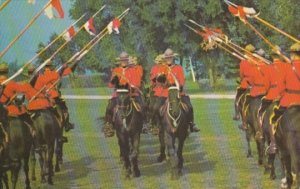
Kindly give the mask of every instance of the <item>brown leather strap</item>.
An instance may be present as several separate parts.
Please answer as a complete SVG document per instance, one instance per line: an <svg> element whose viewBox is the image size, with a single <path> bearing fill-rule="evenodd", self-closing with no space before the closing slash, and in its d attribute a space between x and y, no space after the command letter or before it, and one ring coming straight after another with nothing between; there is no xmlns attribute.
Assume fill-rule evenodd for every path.
<svg viewBox="0 0 300 189"><path fill-rule="evenodd" d="M255 82L254 86L259 87L264 87L264 84L256 84Z"/></svg>
<svg viewBox="0 0 300 189"><path fill-rule="evenodd" d="M300 90L296 90L286 89L286 92L292 94L300 94Z"/></svg>

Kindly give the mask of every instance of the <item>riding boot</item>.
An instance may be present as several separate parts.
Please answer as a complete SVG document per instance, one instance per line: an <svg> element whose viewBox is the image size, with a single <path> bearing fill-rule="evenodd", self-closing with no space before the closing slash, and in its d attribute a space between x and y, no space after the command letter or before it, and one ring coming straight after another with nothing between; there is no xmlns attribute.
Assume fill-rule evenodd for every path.
<svg viewBox="0 0 300 189"><path fill-rule="evenodd" d="M65 130L66 132L70 131L70 130L75 128L74 124L72 123L70 123L69 118L69 113L67 112L63 114L65 114L65 122L64 127L65 125Z"/></svg>
<svg viewBox="0 0 300 189"><path fill-rule="evenodd" d="M238 101L237 103L238 99L237 100L238 96L236 96L234 104L234 107L235 113L232 119L236 121L240 120L240 117L238 109Z"/></svg>

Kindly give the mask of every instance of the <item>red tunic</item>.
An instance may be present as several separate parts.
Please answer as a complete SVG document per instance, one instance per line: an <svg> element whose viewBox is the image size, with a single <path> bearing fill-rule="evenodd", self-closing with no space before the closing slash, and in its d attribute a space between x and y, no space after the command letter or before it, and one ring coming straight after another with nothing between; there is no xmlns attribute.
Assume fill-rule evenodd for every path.
<svg viewBox="0 0 300 189"><path fill-rule="evenodd" d="M275 60L273 63L273 64L268 65L265 73L266 79L265 87L266 87L267 94L265 98L265 99L270 100L277 100L280 98L284 91L284 75L282 71L286 65L285 63L279 60Z"/></svg>
<svg viewBox="0 0 300 189"><path fill-rule="evenodd" d="M119 78L119 84L122 85L126 85L128 81L127 80L125 77L125 72L126 68L121 67L117 67L113 69L112 72L111 80L110 81L116 76ZM110 83L112 82L109 82L108 86L109 88L113 88L117 87L114 85Z"/></svg>
<svg viewBox="0 0 300 189"><path fill-rule="evenodd" d="M253 69L253 63L252 65L249 61L245 60L242 60L240 63L240 88L246 89L250 87L251 79L250 80L251 74L251 69Z"/></svg>
<svg viewBox="0 0 300 189"><path fill-rule="evenodd" d="M23 114L27 112L26 111L25 105L17 106L13 104L14 103L9 101L14 99L11 98L14 98L16 94L28 94L27 88L25 88L20 84L14 81L9 81L6 85L2 95L1 95L0 99L0 103L5 104L7 104L7 109L9 117L10 116L18 116Z"/></svg>
<svg viewBox="0 0 300 189"><path fill-rule="evenodd" d="M28 103L27 108L30 111L37 110L46 109L51 107L51 104L48 98L45 97L43 93L37 94L38 92L39 91L35 89L28 83L24 83L23 86L29 92L26 94L26 98L30 100ZM34 96L35 98L32 100L31 100Z"/></svg>
<svg viewBox="0 0 300 189"><path fill-rule="evenodd" d="M300 78L297 78L300 77L300 60L296 60L291 64L286 64L285 68L282 70L284 75L285 86L285 90L286 90L282 97L280 101L280 106L287 107L294 105L300 105ZM293 71L293 66L295 69L295 71Z"/></svg>
<svg viewBox="0 0 300 189"><path fill-rule="evenodd" d="M267 91L266 90L265 84L266 82L266 77L265 77L267 69L267 66L268 65L259 63L259 64L254 65L254 67L255 68L251 69L251 77L250 81L252 84L253 82L252 87L250 90L250 94L253 98L254 97L261 95L265 95Z"/></svg>
<svg viewBox="0 0 300 189"><path fill-rule="evenodd" d="M51 98L53 99L59 97L60 95L59 91L57 90L56 86L54 87L51 86L58 80L59 80L60 76L56 71L53 71L46 67L44 73L39 76L36 82L35 87L38 91L39 90L45 86L46 86L45 90L49 89L51 87L53 88L51 88L48 93L50 97ZM69 68L66 68L63 73L62 76L66 76L70 74L73 71Z"/></svg>
<svg viewBox="0 0 300 189"><path fill-rule="evenodd" d="M157 82L153 82L153 79L157 78L157 76L164 74L167 76L168 72L168 67L166 65L162 65L158 64L153 66L150 73L150 77L152 88L154 92L154 96L163 97L168 97L168 90L164 85L163 83Z"/></svg>
<svg viewBox="0 0 300 189"><path fill-rule="evenodd" d="M185 78L184 71L181 65L174 64L170 66L169 67L169 71L167 76L167 80L170 85L175 85L175 78L178 82L180 87L183 87L185 83ZM186 95L185 94L183 91L179 94L182 96Z"/></svg>

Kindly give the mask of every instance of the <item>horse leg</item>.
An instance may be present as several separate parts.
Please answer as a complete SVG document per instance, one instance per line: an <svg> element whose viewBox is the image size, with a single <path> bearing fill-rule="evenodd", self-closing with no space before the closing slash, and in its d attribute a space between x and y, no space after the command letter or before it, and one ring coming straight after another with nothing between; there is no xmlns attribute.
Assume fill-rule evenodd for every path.
<svg viewBox="0 0 300 189"><path fill-rule="evenodd" d="M251 137L251 133L250 129L247 129L245 132L247 143L247 150L248 148L247 154L247 158L252 157L254 157L252 155L251 144L250 146Z"/></svg>
<svg viewBox="0 0 300 189"><path fill-rule="evenodd" d="M41 171L40 172L41 179L41 183L45 183L46 182L45 175L46 177L45 162L45 149L43 148L39 153L39 162Z"/></svg>
<svg viewBox="0 0 300 189"><path fill-rule="evenodd" d="M166 148L165 143L165 132L163 126L160 126L159 133L160 150L160 154L158 158L157 159L158 162L161 162L165 160L166 159L165 148Z"/></svg>
<svg viewBox="0 0 300 189"><path fill-rule="evenodd" d="M289 154L284 154L282 158L282 159L284 163L285 169L285 173L286 179L285 183L282 183L281 186L282 188L286 188L290 189L292 185L293 181L293 179L291 171L292 166L291 165L291 158Z"/></svg>
<svg viewBox="0 0 300 189"><path fill-rule="evenodd" d="M271 180L275 180L276 178L275 168L274 163L276 154L269 154L268 157L268 164L267 166L270 171L270 178Z"/></svg>
<svg viewBox="0 0 300 189"><path fill-rule="evenodd" d="M186 139L180 138L179 139L178 147L177 151L178 163L178 174L181 175L182 175L183 163L184 160L183 159L182 150L183 152L184 140Z"/></svg>
<svg viewBox="0 0 300 189"><path fill-rule="evenodd" d="M21 161L19 160L13 160L13 162L11 164L11 176L12 188L15 189L16 189L17 182L20 169L21 165Z"/></svg>
<svg viewBox="0 0 300 189"><path fill-rule="evenodd" d="M30 151L28 152L24 152L26 153L24 159L24 167L23 165L25 176L26 181L25 179L26 186L26 189L30 189L31 188L30 186L29 171L29 163Z"/></svg>
<svg viewBox="0 0 300 189"><path fill-rule="evenodd" d="M55 151L56 157L55 168L55 172L59 172L60 170L60 164L62 164L62 153L63 143L59 137L56 141L56 147Z"/></svg>
<svg viewBox="0 0 300 189"><path fill-rule="evenodd" d="M120 148L122 158L123 162L123 166L125 170L125 176L126 178L130 178L131 172L130 166L129 151L130 151L129 144L128 134L124 132L127 132L125 131L117 131L117 133L120 132L118 135L118 141Z"/></svg>
<svg viewBox="0 0 300 189"><path fill-rule="evenodd" d="M257 149L258 155L258 165L263 165L263 155L264 153L263 148L263 144L261 140L256 140Z"/></svg>
<svg viewBox="0 0 300 189"><path fill-rule="evenodd" d="M54 149L54 145L55 144L51 145L52 144L48 145L47 156L47 162L46 160L48 167L48 179L47 181L49 185L53 185L53 183L52 176L54 175L53 166L53 161Z"/></svg>
<svg viewBox="0 0 300 189"><path fill-rule="evenodd" d="M36 165L36 159L35 154L34 147L32 147L30 153L31 170L31 178L34 182L36 179L35 167Z"/></svg>
<svg viewBox="0 0 300 189"><path fill-rule="evenodd" d="M6 172L2 174L2 179L4 183L6 189L9 189L9 182L7 173Z"/></svg>
<svg viewBox="0 0 300 189"><path fill-rule="evenodd" d="M126 134L124 135L127 135L123 138L125 139L123 144L124 146L124 165L126 173L126 178L130 178L131 172L131 164L129 156L130 152L129 136Z"/></svg>
<svg viewBox="0 0 300 189"><path fill-rule="evenodd" d="M119 148L120 154L119 153L120 160L120 164L124 164L124 152L122 151L124 151L122 146L123 146L121 138L122 138L122 137L119 131L116 132L116 133L118 141Z"/></svg>
<svg viewBox="0 0 300 189"><path fill-rule="evenodd" d="M141 174L138 166L138 157L139 151L140 137L140 133L136 133L132 139L132 146L131 159L133 167L133 176L136 177L140 177Z"/></svg>
<svg viewBox="0 0 300 189"><path fill-rule="evenodd" d="M174 148L174 144L175 140L174 136L170 136L172 135L170 134L165 133L165 143L167 148L168 154L170 158L169 161L171 165L171 179L174 180L178 179L178 158L176 153L176 149Z"/></svg>

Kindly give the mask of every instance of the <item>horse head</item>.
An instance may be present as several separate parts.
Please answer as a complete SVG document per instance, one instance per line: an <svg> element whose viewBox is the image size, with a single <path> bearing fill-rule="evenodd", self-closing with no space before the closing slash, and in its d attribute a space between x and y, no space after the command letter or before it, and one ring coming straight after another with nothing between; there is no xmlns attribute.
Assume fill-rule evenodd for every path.
<svg viewBox="0 0 300 189"><path fill-rule="evenodd" d="M117 104L115 112L119 115L123 125L127 130L127 124L126 120L129 115L131 114L132 110L132 105L129 90L127 89L118 89L116 90L117 96Z"/></svg>
<svg viewBox="0 0 300 189"><path fill-rule="evenodd" d="M168 88L168 93L167 110L169 118L171 119L173 128L177 129L179 119L181 115L180 99L179 88L175 86L172 86Z"/></svg>

